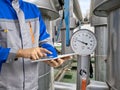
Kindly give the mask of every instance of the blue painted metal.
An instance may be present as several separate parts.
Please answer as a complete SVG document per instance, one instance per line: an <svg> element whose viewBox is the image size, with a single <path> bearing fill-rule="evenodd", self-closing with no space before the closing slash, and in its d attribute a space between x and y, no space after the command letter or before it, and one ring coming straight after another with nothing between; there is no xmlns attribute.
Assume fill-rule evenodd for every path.
<svg viewBox="0 0 120 90"><path fill-rule="evenodd" d="M66 46L69 46L70 44L70 11L69 13L70 0L64 0L64 17L66 28Z"/></svg>

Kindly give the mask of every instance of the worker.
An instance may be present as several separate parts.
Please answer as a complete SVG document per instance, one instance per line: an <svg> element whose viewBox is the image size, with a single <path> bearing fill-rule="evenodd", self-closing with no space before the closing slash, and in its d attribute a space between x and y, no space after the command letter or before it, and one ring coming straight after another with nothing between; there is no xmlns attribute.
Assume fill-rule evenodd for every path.
<svg viewBox="0 0 120 90"><path fill-rule="evenodd" d="M54 48L50 39L50 35L47 32L46 27L40 13L39 9L34 5L27 2L25 2L21 0L0 0L0 64L1 68L0 73L0 90L37 90L38 88L38 65L40 65L36 62L30 62L33 60L39 60L39 59L47 56L50 57L57 57L57 53ZM69 58L70 57L66 57L62 58L49 61L45 61L45 63L49 64L51 66L56 67L62 64L65 60Z"/></svg>

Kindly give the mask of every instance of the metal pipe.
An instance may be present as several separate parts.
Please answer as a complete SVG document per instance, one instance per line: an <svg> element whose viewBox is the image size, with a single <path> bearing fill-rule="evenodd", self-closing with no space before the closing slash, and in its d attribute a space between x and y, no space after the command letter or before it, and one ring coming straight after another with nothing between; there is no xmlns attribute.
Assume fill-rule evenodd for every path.
<svg viewBox="0 0 120 90"><path fill-rule="evenodd" d="M50 79L51 83L50 87L51 85L50 90L54 90L55 89L54 86L54 69L55 68L51 67L51 81Z"/></svg>
<svg viewBox="0 0 120 90"><path fill-rule="evenodd" d="M99 81L106 81L106 63L107 57L108 43L108 33L107 26L106 25L103 25L99 26L95 26L95 33L97 40L97 46L95 52L95 61L96 59L95 64L95 79Z"/></svg>
<svg viewBox="0 0 120 90"><path fill-rule="evenodd" d="M55 81L60 81L63 77L67 69L68 70L69 69L72 63L69 63L60 70L58 72L55 77Z"/></svg>
<svg viewBox="0 0 120 90"><path fill-rule="evenodd" d="M82 74L85 73L86 72L87 84L89 83L89 72L90 60L90 56L89 55L87 56L82 56L78 55L77 60L77 89L75 90L81 90L82 80ZM85 71L85 72L84 72L84 71Z"/></svg>
<svg viewBox="0 0 120 90"><path fill-rule="evenodd" d="M79 20L82 21L83 19L80 7L79 2L78 0L73 0L73 6L74 10L73 8L74 13Z"/></svg>

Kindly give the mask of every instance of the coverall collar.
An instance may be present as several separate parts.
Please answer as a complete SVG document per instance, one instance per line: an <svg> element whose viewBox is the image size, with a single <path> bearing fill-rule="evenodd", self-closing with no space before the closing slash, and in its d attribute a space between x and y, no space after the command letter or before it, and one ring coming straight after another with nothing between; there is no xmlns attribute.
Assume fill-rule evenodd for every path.
<svg viewBox="0 0 120 90"><path fill-rule="evenodd" d="M13 0L1 0L4 1L10 4L13 3L11 2L15 0ZM20 5L21 4L22 0L16 0L14 1L19 1Z"/></svg>

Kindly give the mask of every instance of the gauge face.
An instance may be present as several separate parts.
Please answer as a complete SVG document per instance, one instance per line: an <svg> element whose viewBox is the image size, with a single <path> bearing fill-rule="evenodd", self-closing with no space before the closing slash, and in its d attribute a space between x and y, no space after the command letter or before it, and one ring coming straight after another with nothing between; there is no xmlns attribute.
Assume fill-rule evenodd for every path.
<svg viewBox="0 0 120 90"><path fill-rule="evenodd" d="M91 54L95 49L97 44L97 42L96 38L92 32L88 30L84 29L80 30L74 33L71 39L71 46L74 52L80 55L85 55L83 56Z"/></svg>

